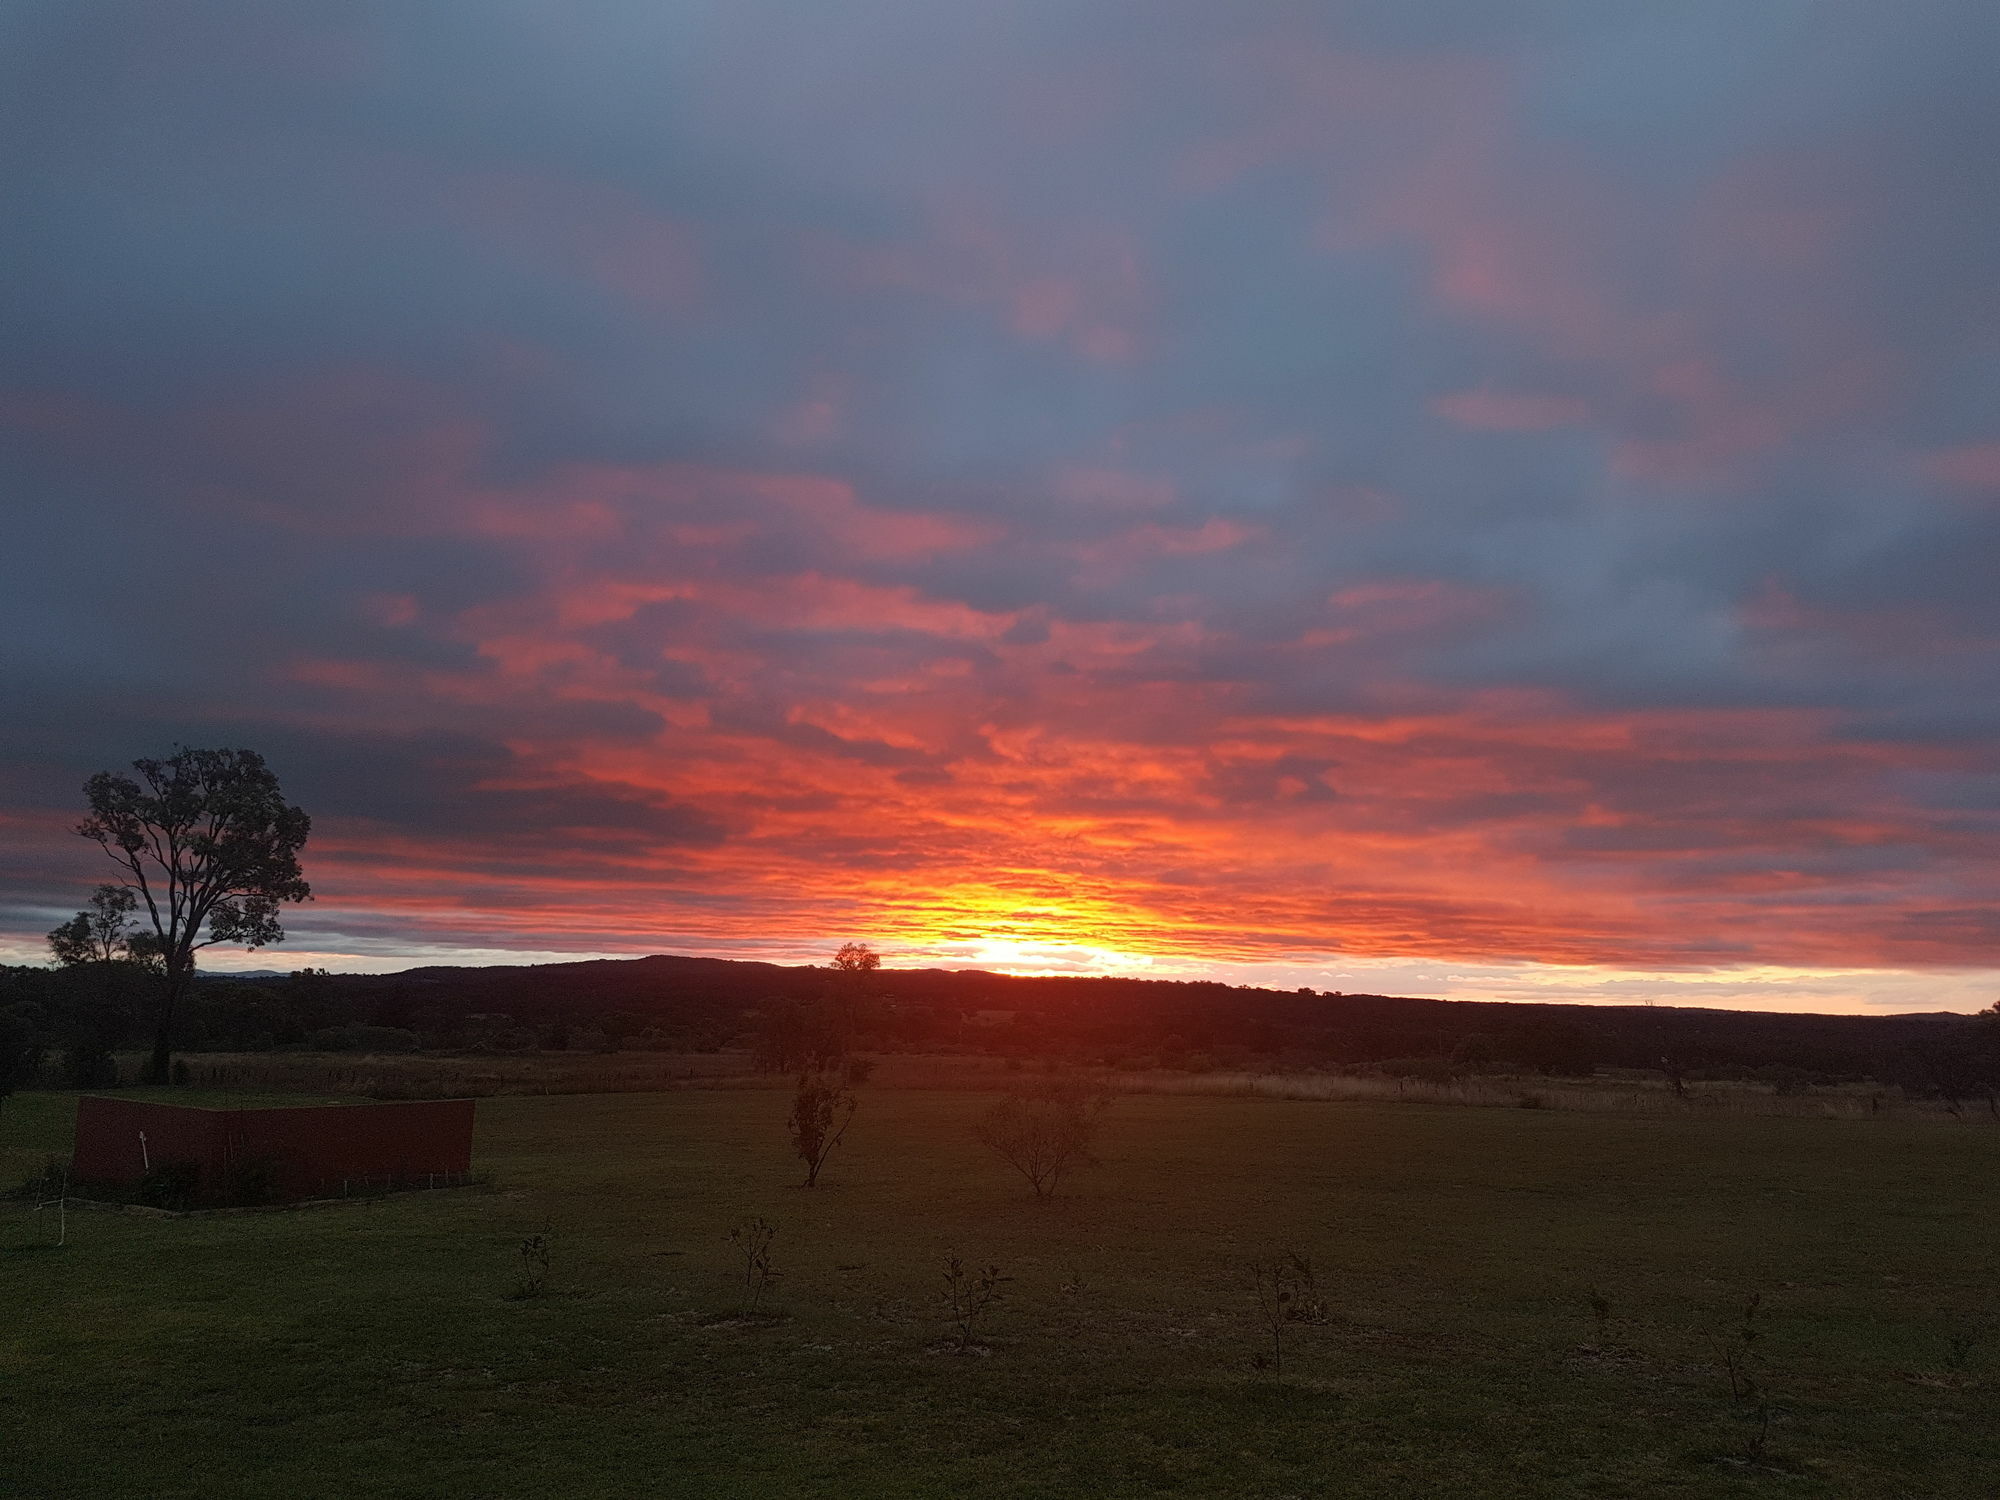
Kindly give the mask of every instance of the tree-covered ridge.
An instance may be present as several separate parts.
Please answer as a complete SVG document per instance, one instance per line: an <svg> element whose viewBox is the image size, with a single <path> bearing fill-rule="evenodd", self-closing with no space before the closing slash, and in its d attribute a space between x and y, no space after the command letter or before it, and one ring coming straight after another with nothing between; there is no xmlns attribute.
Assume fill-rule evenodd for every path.
<svg viewBox="0 0 2000 1500"><path fill-rule="evenodd" d="M1939 1014L1874 1017L1692 1009L1457 1001L1138 979L1005 976L981 971L842 969L660 955L647 958L488 968L425 967L388 975L335 975L307 969L282 978L199 979L177 1024L177 1048L241 1051L312 1045L367 1050L519 1051L574 1048L743 1049L766 1054L776 1069L847 1051L962 1051L1121 1065L1202 1067L1375 1065L1584 1073L1600 1068L1647 1068L1675 1077L1765 1069L1774 1082L1870 1078L1923 1092L1984 1098L2000 1068L2000 1019ZM146 978L132 963L95 963L66 969L0 968L0 1009L26 1017L53 1052L143 1045Z"/></svg>

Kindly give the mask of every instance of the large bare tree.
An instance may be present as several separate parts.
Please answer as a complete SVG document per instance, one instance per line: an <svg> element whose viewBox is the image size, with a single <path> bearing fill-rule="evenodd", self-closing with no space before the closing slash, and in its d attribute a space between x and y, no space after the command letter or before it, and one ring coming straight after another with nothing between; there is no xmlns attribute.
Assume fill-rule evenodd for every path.
<svg viewBox="0 0 2000 1500"><path fill-rule="evenodd" d="M166 759L134 761L134 777L107 772L94 774L84 786L90 813L76 831L100 844L118 865L152 928L148 947L161 971L148 1080L165 1083L170 1076L173 1024L194 978L196 952L218 942L254 949L284 940L277 908L312 896L297 857L311 830L307 813L285 802L275 775L255 751L178 748Z"/></svg>

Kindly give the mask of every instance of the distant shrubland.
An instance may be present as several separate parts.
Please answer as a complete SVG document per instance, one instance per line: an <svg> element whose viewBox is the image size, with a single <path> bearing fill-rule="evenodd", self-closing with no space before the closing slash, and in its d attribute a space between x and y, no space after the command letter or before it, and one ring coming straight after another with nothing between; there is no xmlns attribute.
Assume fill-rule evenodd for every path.
<svg viewBox="0 0 2000 1500"><path fill-rule="evenodd" d="M674 1069L627 1055L740 1055L740 1068L782 1075L823 1068L852 1053L981 1056L1000 1066L1055 1063L1107 1073L1252 1077L1310 1074L1390 1081L1396 1089L1477 1090L1496 1078L1648 1080L1680 1097L1700 1085L1741 1084L1781 1096L1887 1088L1957 1110L2000 1111L2000 1015L1822 1016L1700 1009L1489 1003L1262 989L1203 982L1015 977L972 971L813 968L664 956L645 959L494 968L424 968L398 974L341 976L310 969L279 977L203 979L178 1025L177 1047L190 1053L417 1053L479 1059L570 1057L604 1064L558 1071L644 1077ZM0 1007L20 1078L103 1086L110 1055L141 1041L146 972L109 961L60 969L0 968Z"/></svg>

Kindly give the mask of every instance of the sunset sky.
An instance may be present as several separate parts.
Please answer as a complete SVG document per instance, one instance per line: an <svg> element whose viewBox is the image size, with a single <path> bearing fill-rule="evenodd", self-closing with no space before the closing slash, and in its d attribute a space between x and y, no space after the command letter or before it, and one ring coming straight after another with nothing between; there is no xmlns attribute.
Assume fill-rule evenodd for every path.
<svg viewBox="0 0 2000 1500"><path fill-rule="evenodd" d="M25 963L111 866L73 834L84 776L181 743L260 749L316 823L290 943L216 966L366 968L667 952L821 961L843 939L872 940L893 964L1183 976L1474 998L1616 999L1818 1010L1972 1010L2000 996L2000 10L1988 0L1518 0L1234 0L479 0L291 5L140 2L0 7L0 463L0 956Z"/></svg>

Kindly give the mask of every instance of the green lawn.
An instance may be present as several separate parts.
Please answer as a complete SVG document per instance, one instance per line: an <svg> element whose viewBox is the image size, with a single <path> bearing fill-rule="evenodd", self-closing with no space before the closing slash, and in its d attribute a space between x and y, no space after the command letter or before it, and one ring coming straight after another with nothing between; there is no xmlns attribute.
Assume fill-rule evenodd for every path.
<svg viewBox="0 0 2000 1500"><path fill-rule="evenodd" d="M1140 1095L1115 1104L1097 1168L1042 1204L969 1138L989 1094L872 1091L820 1189L795 1188L776 1091L687 1092L482 1100L478 1166L496 1186L301 1212L174 1220L72 1213L67 1250L35 1249L38 1224L16 1204L0 1208L0 1493L10 1497L863 1496L1593 1497L1695 1495L2000 1496L2000 1335L1954 1357L1952 1334L1989 1322L2000 1294L1994 1183L2000 1126L1897 1120L1659 1120L1515 1110ZM1332 1318L1292 1332L1284 1384L1250 1368L1260 1341L1245 1261L1294 1247L1313 1254ZM939 1259L951 1247L1013 1275L982 1355L939 1352ZM753 1212L777 1223L780 1323L735 1320L726 1229ZM8 1182L64 1147L73 1095L17 1097L0 1121ZM1763 1293L1755 1373L1776 1399L1766 1448L1715 1360L1749 1293ZM516 1249L547 1221L555 1236L553 1294L512 1299ZM1601 1340L1587 1298L1594 1286L1610 1299L1609 1336Z"/></svg>

